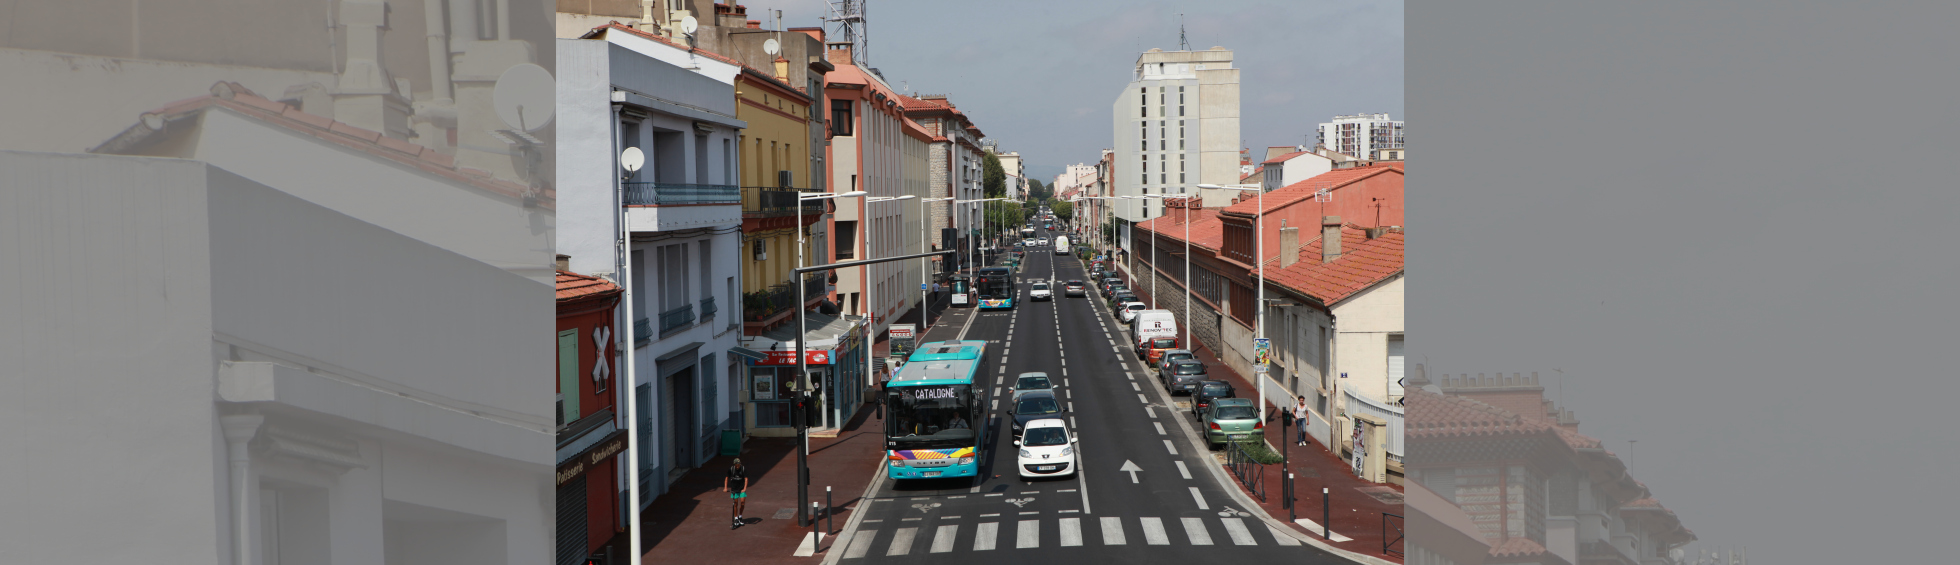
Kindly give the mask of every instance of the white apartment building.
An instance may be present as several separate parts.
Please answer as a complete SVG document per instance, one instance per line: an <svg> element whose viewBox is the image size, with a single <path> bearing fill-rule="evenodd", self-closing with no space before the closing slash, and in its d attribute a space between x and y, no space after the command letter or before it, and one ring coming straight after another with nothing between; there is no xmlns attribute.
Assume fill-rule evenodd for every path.
<svg viewBox="0 0 1960 565"><path fill-rule="evenodd" d="M1154 48L1141 54L1134 66L1133 79L1116 98L1113 105L1114 149L1112 178L1114 195L1199 194L1198 183L1235 184L1240 180L1240 72L1233 65L1232 51L1216 47L1202 51L1165 51ZM1164 204L1157 200L1112 201L1112 210L1121 223L1127 224L1163 215ZM1238 194L1232 191L1214 190L1202 195L1206 206L1223 206Z"/></svg>
<svg viewBox="0 0 1960 565"><path fill-rule="evenodd" d="M1387 113L1373 113L1335 116L1332 121L1318 124L1318 144L1333 151L1350 156L1369 158L1375 155L1377 149L1396 149L1405 147L1404 122L1392 120Z"/></svg>
<svg viewBox="0 0 1960 565"><path fill-rule="evenodd" d="M741 428L739 397L745 365L729 351L740 345L740 226L742 219L737 171L739 131L748 124L735 118L734 79L740 68L637 30L609 26L576 39L558 39L557 121L564 141L557 146L560 226L558 252L568 256L570 271L612 279L631 293L615 327L630 328L633 342L620 348L632 354L634 391L619 390L621 407L634 402L642 509L685 472L714 456L721 430ZM628 174L618 156L627 148L641 149L645 166ZM626 273L620 273L617 247L623 223L630 236Z"/></svg>
<svg viewBox="0 0 1960 565"><path fill-rule="evenodd" d="M921 200L929 197L924 179L907 179L908 162L917 175L926 171L910 160L925 157L924 145L929 139L917 124L907 118L902 98L880 77L855 65L850 55L852 44L836 42L827 45L834 71L827 73L826 98L832 113L832 133L828 149L829 185L839 191L866 191L866 197L838 199L831 234L836 262L892 257L919 251ZM921 277L917 261L899 261L835 270L839 303L844 312L870 316L872 335L882 332L920 297L916 291ZM869 200L909 196L915 199L874 202Z"/></svg>

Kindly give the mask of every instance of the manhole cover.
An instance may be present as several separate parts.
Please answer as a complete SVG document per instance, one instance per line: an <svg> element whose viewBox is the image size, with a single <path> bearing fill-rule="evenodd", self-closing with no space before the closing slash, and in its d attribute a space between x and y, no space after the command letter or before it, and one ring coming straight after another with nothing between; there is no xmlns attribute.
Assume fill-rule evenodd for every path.
<svg viewBox="0 0 1960 565"><path fill-rule="evenodd" d="M794 518L797 510L793 507L788 508L784 508L777 510L771 518L777 520L786 520Z"/></svg>

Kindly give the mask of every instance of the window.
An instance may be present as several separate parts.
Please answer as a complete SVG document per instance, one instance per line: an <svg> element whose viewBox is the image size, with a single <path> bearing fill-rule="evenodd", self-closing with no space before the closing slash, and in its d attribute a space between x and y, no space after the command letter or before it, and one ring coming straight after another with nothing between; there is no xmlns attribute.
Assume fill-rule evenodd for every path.
<svg viewBox="0 0 1960 565"><path fill-rule="evenodd" d="M557 333L558 389L559 416L557 424L562 425L576 421L580 414L579 365L578 330L574 328Z"/></svg>
<svg viewBox="0 0 1960 565"><path fill-rule="evenodd" d="M739 184L739 180L735 176L733 168L733 154L731 142L728 138L721 141L721 150L723 157L723 177L725 182L729 184Z"/></svg>
<svg viewBox="0 0 1960 565"><path fill-rule="evenodd" d="M1185 87L1179 85L1178 89L1179 99L1179 109L1178 116L1184 116L1184 108L1185 100L1184 93Z"/></svg>
<svg viewBox="0 0 1960 565"><path fill-rule="evenodd" d="M1139 96L1140 110L1139 117L1147 117L1147 88L1140 88Z"/></svg>
<svg viewBox="0 0 1960 565"><path fill-rule="evenodd" d="M853 136L853 101L847 100L837 100L833 103L831 115L832 136Z"/></svg>
<svg viewBox="0 0 1960 565"><path fill-rule="evenodd" d="M837 260L855 259L855 251L857 230L855 221L836 221L835 248L835 256Z"/></svg>

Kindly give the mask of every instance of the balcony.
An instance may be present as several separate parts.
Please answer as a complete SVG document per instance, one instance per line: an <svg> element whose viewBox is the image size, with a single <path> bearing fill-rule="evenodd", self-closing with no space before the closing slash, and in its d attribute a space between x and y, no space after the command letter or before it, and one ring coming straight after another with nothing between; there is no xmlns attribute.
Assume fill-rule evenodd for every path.
<svg viewBox="0 0 1960 565"><path fill-rule="evenodd" d="M695 318L693 305L689 304L663 312L660 316L660 330L663 335L674 330L683 329L693 324Z"/></svg>
<svg viewBox="0 0 1960 565"><path fill-rule="evenodd" d="M795 306L797 288L791 283L786 281L762 290L743 294L743 308L744 322L755 329L765 329L769 326L787 318ZM827 284L825 277L817 275L810 275L805 278L804 296L806 303L823 297Z"/></svg>
<svg viewBox="0 0 1960 565"><path fill-rule="evenodd" d="M652 332L650 319L642 317L635 320L634 325L635 346L646 344L650 342L652 338L651 334Z"/></svg>
<svg viewBox="0 0 1960 565"><path fill-rule="evenodd" d="M742 202L741 191L733 185L688 184L649 182L626 182L624 186L624 203L629 206L661 206L723 204L737 204Z"/></svg>
<svg viewBox="0 0 1960 565"><path fill-rule="evenodd" d="M797 215L799 209L809 219L824 213L825 206L823 200L799 201L800 191L761 187L741 187L742 210L745 217L760 217L765 218Z"/></svg>
<svg viewBox="0 0 1960 565"><path fill-rule="evenodd" d="M700 301L701 312L700 317L704 320L715 316L718 311L714 296L710 296Z"/></svg>

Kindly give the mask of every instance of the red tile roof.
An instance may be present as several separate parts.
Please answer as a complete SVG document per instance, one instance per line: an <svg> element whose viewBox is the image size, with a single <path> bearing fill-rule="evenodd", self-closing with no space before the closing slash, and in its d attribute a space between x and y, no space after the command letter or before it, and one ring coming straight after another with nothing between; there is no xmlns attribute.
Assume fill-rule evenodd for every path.
<svg viewBox="0 0 1960 565"><path fill-rule="evenodd" d="M1296 151L1277 156L1262 162L1261 165L1270 164L1275 164L1283 162L1297 156L1304 154L1311 153L1310 151Z"/></svg>
<svg viewBox="0 0 1960 565"><path fill-rule="evenodd" d="M1240 178L1240 184L1248 184L1253 179L1258 177L1262 174L1264 165L1262 164L1256 166L1252 172Z"/></svg>
<svg viewBox="0 0 1960 565"><path fill-rule="evenodd" d="M1404 437L1410 439L1455 439L1484 436L1537 434L1547 432L1556 427L1545 421L1533 419L1462 396L1438 394L1421 389L1412 388L1405 390L1404 404L1406 412L1415 416L1405 422Z"/></svg>
<svg viewBox="0 0 1960 565"><path fill-rule="evenodd" d="M620 287L613 283L602 278L559 270L556 274L556 297L559 302L563 302L609 296L621 293Z"/></svg>
<svg viewBox="0 0 1960 565"><path fill-rule="evenodd" d="M1218 218L1219 208L1201 208L1191 211L1192 216L1188 229L1193 247L1216 253L1222 245L1222 220ZM1139 227L1147 231L1160 233L1162 237L1181 243L1186 233L1186 225L1178 221L1174 214L1167 214L1138 223Z"/></svg>
<svg viewBox="0 0 1960 565"><path fill-rule="evenodd" d="M1299 262L1280 269L1267 268L1266 275L1268 280L1320 300L1325 304L1335 304L1404 272L1405 235L1401 232L1389 231L1376 238L1368 238L1366 230L1344 225L1341 229L1341 255L1331 262L1322 262L1323 238L1316 237L1300 248Z"/></svg>
<svg viewBox="0 0 1960 565"><path fill-rule="evenodd" d="M1402 174L1401 167L1395 167L1375 165L1345 169L1336 169L1266 193L1264 200L1268 212L1280 209L1297 202L1312 198L1315 192L1324 186L1330 191L1379 174ZM1259 212L1257 203L1257 199L1248 197L1240 202L1226 208L1226 212L1240 215L1251 216Z"/></svg>
<svg viewBox="0 0 1960 565"><path fill-rule="evenodd" d="M144 113L136 124L87 152L117 155L137 149L154 136L167 133L173 129L169 124L196 118L209 108L219 107L261 122L286 128L318 139L354 149L460 183L513 198L523 198L530 188L526 185L492 177L489 172L473 168L455 166L454 157L424 146L386 137L377 132L304 112L291 106L262 97L238 83L221 81L212 85L211 94L177 101ZM555 189L542 189L537 205L544 209L555 209ZM160 128L151 128L151 123L159 124Z"/></svg>

